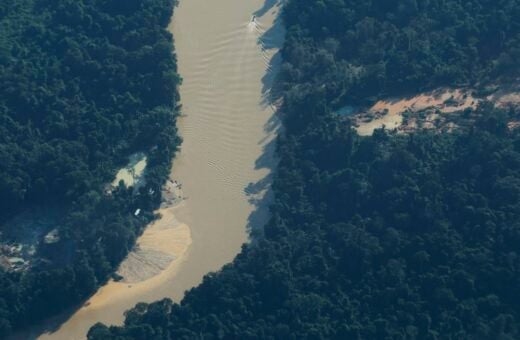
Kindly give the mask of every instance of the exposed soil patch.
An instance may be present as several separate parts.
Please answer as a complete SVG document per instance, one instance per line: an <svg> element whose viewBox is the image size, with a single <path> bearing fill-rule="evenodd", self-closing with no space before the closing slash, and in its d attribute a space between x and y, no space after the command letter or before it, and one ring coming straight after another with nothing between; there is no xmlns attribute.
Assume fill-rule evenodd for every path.
<svg viewBox="0 0 520 340"><path fill-rule="evenodd" d="M389 130L395 130L400 133L412 132L418 129L435 129L439 131L449 132L461 125L472 123L471 113L484 101L494 102L496 107L505 108L520 105L520 88L510 86L506 88L493 90L493 93L485 96L477 96L474 90L468 89L454 89L444 88L406 98L391 98L378 101L371 107L349 116L360 135L371 135L377 129L384 127ZM510 127L516 127L513 121Z"/></svg>
<svg viewBox="0 0 520 340"><path fill-rule="evenodd" d="M127 187L133 186L136 189L144 185L144 173L146 168L147 162L147 156L143 153L137 153L130 156L128 164L117 172L116 177L112 183L112 187L116 187L122 180L124 184Z"/></svg>

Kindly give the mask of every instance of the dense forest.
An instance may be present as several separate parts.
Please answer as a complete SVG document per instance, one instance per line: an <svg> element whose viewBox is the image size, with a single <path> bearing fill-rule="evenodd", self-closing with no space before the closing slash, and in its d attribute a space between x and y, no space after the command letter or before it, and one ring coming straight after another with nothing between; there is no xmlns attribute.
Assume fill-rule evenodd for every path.
<svg viewBox="0 0 520 340"><path fill-rule="evenodd" d="M517 0L484 1L480 0L459 1L453 0L374 0L370 1L348 0L291 0L285 8L285 20L289 31L284 52L285 63L283 73L287 85L297 84L303 86L311 84L322 87L327 106L346 102L366 102L385 95L401 94L444 85L461 86L505 80L518 76L518 61L520 57L520 6Z"/></svg>
<svg viewBox="0 0 520 340"><path fill-rule="evenodd" d="M58 218L53 222L56 229L52 243L37 239L35 253L28 269L19 271L0 269L0 337L82 301L106 280L126 254L145 225L154 218L153 212L160 202L160 190L169 173L171 160L179 144L175 124L180 79L177 73L172 36L166 31L176 0L121 1L117 0L12 0L0 2L0 178L0 218L2 242L8 242L7 237L17 232L11 225L12 219L32 211L50 211L59 208ZM121 184L109 192L106 187L114 178L117 170L127 162L129 155L138 151L147 154L146 185L137 192ZM143 212L138 216L133 215L137 207Z"/></svg>
<svg viewBox="0 0 520 340"><path fill-rule="evenodd" d="M245 246L236 259L219 272L207 275L200 286L190 290L179 305L167 299L150 304L139 304L127 313L124 327L96 325L88 333L89 340L116 339L520 339L520 247L520 130L508 128L507 121L520 115L520 109L498 110L490 103L484 103L473 113L478 118L471 128L444 134L423 130L406 135L379 129L370 137L359 137L348 123L333 113L338 106L350 102L369 102L384 95L448 85L480 85L510 81L520 71L520 1L456 0L286 0L283 19L287 28L280 82L284 101L281 109L285 130L278 140L279 165L273 185L276 199L263 238Z"/></svg>

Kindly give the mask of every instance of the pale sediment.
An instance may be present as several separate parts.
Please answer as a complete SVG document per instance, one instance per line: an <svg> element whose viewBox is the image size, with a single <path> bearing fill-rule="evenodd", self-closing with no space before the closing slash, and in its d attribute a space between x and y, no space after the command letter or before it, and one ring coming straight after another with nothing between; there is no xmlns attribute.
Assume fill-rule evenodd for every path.
<svg viewBox="0 0 520 340"><path fill-rule="evenodd" d="M129 159L129 163L123 168L119 170L113 182L112 183L112 187L116 187L122 180L126 187L133 186L137 188L145 184L143 180L143 176L147 163L147 156L143 153L137 153L132 155Z"/></svg>
<svg viewBox="0 0 520 340"><path fill-rule="evenodd" d="M482 101L489 101L494 103L496 107L505 108L511 105L517 105L520 101L520 95L517 89L507 87L485 97L478 97L474 95L475 90L464 88L440 88L431 92L420 93L410 97L389 98L379 101L366 110L352 115L354 124L359 135L371 135L377 129L384 127L388 130L395 129L399 132L412 132L419 128L417 115L422 112L425 117L420 122L420 128L451 131L457 126L451 122L444 124L446 116L463 112L467 110L475 110ZM407 119L403 118L408 115Z"/></svg>
<svg viewBox="0 0 520 340"><path fill-rule="evenodd" d="M152 249L142 249L138 247L133 251L132 251L120 266L117 272L122 278L121 282L128 283L134 283L146 280L158 274L168 267L168 266L175 258L175 257L166 253Z"/></svg>

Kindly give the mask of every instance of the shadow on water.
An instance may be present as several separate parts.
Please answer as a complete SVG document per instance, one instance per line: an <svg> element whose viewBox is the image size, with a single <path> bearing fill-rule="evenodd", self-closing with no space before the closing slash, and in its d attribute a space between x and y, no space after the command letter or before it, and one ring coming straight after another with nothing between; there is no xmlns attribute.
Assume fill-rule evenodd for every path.
<svg viewBox="0 0 520 340"><path fill-rule="evenodd" d="M248 218L248 231L252 242L262 238L264 226L270 218L270 207L274 199L274 194L271 186L278 161L276 157L277 136L281 131L281 123L278 114L278 110L281 99L281 91L278 90L278 81L277 79L282 62L281 52L279 51L282 47L284 42L285 32L283 24L281 20L281 14L279 11L272 26L259 37L258 42L262 49L262 53L267 53L272 49L278 50L269 61L266 74L262 78L262 97L260 104L263 109L272 108L273 113L264 126L265 131L267 136L262 139L259 143L264 145L262 153L255 163L255 169L267 169L270 173L255 183L249 183L244 190L248 197L249 201L255 208ZM261 8L253 14L260 18L276 6L282 6L282 0L267 0Z"/></svg>

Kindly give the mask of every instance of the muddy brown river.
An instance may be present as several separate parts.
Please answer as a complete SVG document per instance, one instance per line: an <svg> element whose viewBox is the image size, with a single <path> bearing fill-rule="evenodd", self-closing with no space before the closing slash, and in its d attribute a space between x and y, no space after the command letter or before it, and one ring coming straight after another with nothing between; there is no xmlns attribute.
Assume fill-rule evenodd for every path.
<svg viewBox="0 0 520 340"><path fill-rule="evenodd" d="M280 62L276 51L283 39L283 31L276 18L280 8L275 0L181 0L170 27L174 36L179 70L183 80L180 90L183 116L177 122L184 141L174 163L170 179L182 186L181 199L172 206L159 210L163 217L147 228L138 242L143 254L166 254L170 262L151 277L135 282L109 282L104 286L62 324L41 335L39 339L84 339L87 331L94 323L122 324L124 311L141 301L148 302L167 297L179 302L185 291L199 284L205 274L219 269L234 258L248 238L250 230L259 230L268 217L270 175L275 164L273 141L278 129L274 106L269 99L270 84Z"/></svg>

